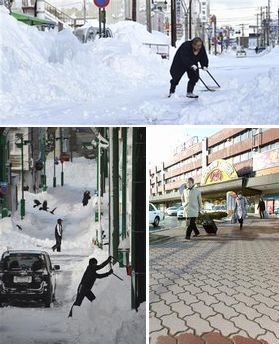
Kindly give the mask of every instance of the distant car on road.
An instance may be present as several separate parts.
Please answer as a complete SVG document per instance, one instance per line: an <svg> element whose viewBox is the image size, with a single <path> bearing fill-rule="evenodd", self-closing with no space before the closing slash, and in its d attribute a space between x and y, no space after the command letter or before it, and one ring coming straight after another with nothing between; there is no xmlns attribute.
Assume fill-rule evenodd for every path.
<svg viewBox="0 0 279 344"><path fill-rule="evenodd" d="M243 48L239 49L238 49L236 53L236 56L237 58L246 57L247 53L246 52Z"/></svg>
<svg viewBox="0 0 279 344"><path fill-rule="evenodd" d="M48 252L37 250L8 250L2 254L2 257L0 263L0 306L14 300L31 300L42 301L46 307L50 307L51 304L55 299L56 280L55 271L60 269L60 265L52 265Z"/></svg>
<svg viewBox="0 0 279 344"><path fill-rule="evenodd" d="M276 207L274 211L275 215L279 215L279 207Z"/></svg>
<svg viewBox="0 0 279 344"><path fill-rule="evenodd" d="M177 211L179 207L177 206L172 206L174 207L170 207L166 209L166 211L167 215L171 216L175 216L177 215Z"/></svg>
<svg viewBox="0 0 279 344"><path fill-rule="evenodd" d="M149 224L151 224L155 227L158 227L161 220L162 221L164 218L164 213L160 210L157 209L154 204L150 203L149 204Z"/></svg>
<svg viewBox="0 0 279 344"><path fill-rule="evenodd" d="M184 212L184 207L182 206L180 206L177 211L177 218L178 220L183 219L185 219Z"/></svg>

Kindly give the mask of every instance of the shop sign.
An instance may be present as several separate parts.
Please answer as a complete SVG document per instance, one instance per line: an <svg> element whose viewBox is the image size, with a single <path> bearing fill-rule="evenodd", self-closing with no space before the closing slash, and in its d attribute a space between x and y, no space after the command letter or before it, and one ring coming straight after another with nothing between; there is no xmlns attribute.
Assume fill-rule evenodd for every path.
<svg viewBox="0 0 279 344"><path fill-rule="evenodd" d="M220 159L211 163L206 169L201 181L201 185L207 185L228 181L233 179L237 179L238 177L237 173L233 165L225 160L221 159Z"/></svg>
<svg viewBox="0 0 279 344"><path fill-rule="evenodd" d="M263 170L264 169L272 167L279 166L279 149L273 149L275 150L271 150L259 153L254 153L253 160L253 171Z"/></svg>

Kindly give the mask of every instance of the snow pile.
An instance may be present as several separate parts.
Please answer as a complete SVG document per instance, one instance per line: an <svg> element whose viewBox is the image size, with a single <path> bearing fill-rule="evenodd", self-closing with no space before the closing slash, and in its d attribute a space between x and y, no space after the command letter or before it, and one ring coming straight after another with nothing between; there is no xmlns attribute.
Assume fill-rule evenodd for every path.
<svg viewBox="0 0 279 344"><path fill-rule="evenodd" d="M101 107L102 111L99 110L99 116L103 115L103 103L98 105L99 101L104 101L105 97L115 94L121 94L133 85L135 89L145 83L146 79L156 80L160 70L160 57L141 44L146 39L151 40L152 36L140 24L126 23L122 25L115 25L115 38L97 40L91 44L81 44L75 36L67 29L59 33L51 32L40 32L35 28L18 22L0 8L0 30L2 34L1 47L3 64L1 62L1 103L0 118L6 122L15 121L20 118L33 122L41 108L45 109L44 117L40 121L51 121L52 124L57 121L65 120L65 113L62 109L69 106L78 107L90 104L90 108ZM80 124L88 118L85 110L80 118L76 118ZM78 114L73 111L67 111L67 121ZM165 40L164 36L156 34L156 41ZM51 108L62 105L59 112ZM138 36L133 38L135 30L139 30ZM63 117L58 116L62 110ZM9 119L5 116L9 112Z"/></svg>
<svg viewBox="0 0 279 344"><path fill-rule="evenodd" d="M244 58L236 58L235 53L225 53L219 56L210 55L210 70L222 87L218 92L207 92L200 81L195 90L200 96L199 100L185 99L187 77L183 77L172 100L167 98L170 78L169 70L175 50L170 48L170 60L164 60L151 49L141 43L169 43L169 37L157 32L149 34L143 25L131 22L120 22L111 26L115 38L96 39L93 43L81 44L68 29L61 32L40 32L35 28L18 22L0 7L1 56L0 119L2 124L59 124L63 123L83 125L91 123L105 125L157 123L162 124L248 124L275 124L279 117L279 95L278 91L279 51L278 47L265 54L256 54L252 51ZM209 86L215 84L204 71L201 76Z"/></svg>

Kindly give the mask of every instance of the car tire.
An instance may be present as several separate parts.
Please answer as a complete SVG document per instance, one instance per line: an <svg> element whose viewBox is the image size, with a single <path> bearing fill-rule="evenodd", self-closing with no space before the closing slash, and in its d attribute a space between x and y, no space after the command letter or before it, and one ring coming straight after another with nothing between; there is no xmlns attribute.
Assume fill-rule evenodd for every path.
<svg viewBox="0 0 279 344"><path fill-rule="evenodd" d="M153 224L154 227L158 227L160 222L160 220L158 216L156 217L155 218Z"/></svg>

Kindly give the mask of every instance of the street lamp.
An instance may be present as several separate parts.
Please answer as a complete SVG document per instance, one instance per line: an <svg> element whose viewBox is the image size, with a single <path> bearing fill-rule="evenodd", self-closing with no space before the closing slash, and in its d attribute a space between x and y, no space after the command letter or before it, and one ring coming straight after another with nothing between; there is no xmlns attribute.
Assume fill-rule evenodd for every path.
<svg viewBox="0 0 279 344"><path fill-rule="evenodd" d="M97 161L97 182L98 202L98 211L95 215L95 219L96 223L98 220L98 228L96 231L96 240L97 244L101 249L103 246L103 240L101 224L101 172L101 159L102 149L108 149L109 145L109 143L99 132L96 138L96 139L92 141L93 145L98 148L97 152L98 156Z"/></svg>
<svg viewBox="0 0 279 344"><path fill-rule="evenodd" d="M21 141L20 142L16 142L16 146L21 149L21 172L22 190L22 197L20 203L20 210L21 218L23 221L23 219L25 215L25 208L24 189L24 146L30 143L32 141L28 140L24 140L23 138L23 134L18 133L17 135L16 133L16 138Z"/></svg>

